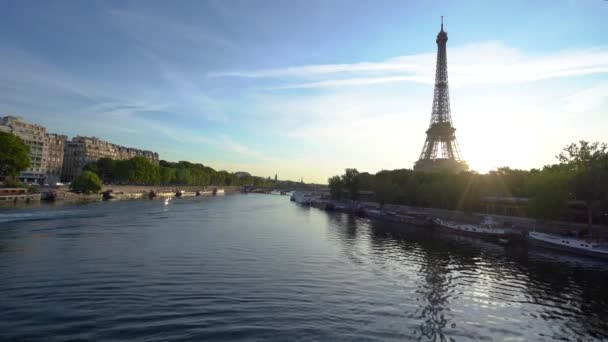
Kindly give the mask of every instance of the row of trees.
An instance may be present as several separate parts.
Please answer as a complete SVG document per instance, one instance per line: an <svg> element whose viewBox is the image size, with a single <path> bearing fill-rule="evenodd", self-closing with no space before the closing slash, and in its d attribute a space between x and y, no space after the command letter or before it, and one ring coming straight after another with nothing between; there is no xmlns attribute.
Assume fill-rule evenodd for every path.
<svg viewBox="0 0 608 342"><path fill-rule="evenodd" d="M158 164L154 163L143 157L139 156L128 160L115 160L108 158L102 158L97 161L85 165L82 175L72 182L72 189L85 192L96 192L100 190L103 182L110 183L150 185L182 185L205 186L211 185L236 186L248 185L262 187L267 187L276 185L271 179L247 175L239 177L235 174L224 171L217 171L210 167L204 165L182 161L175 163L160 160ZM4 176L3 185L11 187L23 186L16 178L20 171L26 169L30 166L29 147L18 137L11 133L0 132L0 175Z"/></svg>
<svg viewBox="0 0 608 342"><path fill-rule="evenodd" d="M258 186L271 186L275 184L270 179L248 175L239 178L236 174L225 171L217 171L210 167L201 164L182 161L175 163L162 160L157 164L139 156L128 160L115 160L108 158L102 158L95 162L85 165L84 171L94 172L104 183L151 185L181 185L204 186L214 185L233 186L249 185Z"/></svg>
<svg viewBox="0 0 608 342"><path fill-rule="evenodd" d="M605 144L582 142L569 145L557 157L560 163L528 171L503 168L484 174L465 172L459 174L447 173L424 173L406 169L388 171L384 170L374 174L360 173L355 169L346 169L344 175L331 177L328 181L332 197L356 199L360 190L373 190L379 203L400 204L468 211L480 210L480 199L484 196L524 197L529 199L521 214L525 214L542 219L567 219L567 211L568 201L573 200L583 201L587 210L589 224L594 216L608 215L608 148Z"/></svg>

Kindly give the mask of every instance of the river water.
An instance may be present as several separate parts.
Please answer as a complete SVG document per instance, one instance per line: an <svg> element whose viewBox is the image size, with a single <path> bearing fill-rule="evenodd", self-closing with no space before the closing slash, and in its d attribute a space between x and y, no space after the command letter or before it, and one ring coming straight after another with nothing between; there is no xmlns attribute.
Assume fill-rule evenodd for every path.
<svg viewBox="0 0 608 342"><path fill-rule="evenodd" d="M412 340L428 341L495 340L525 341L536 340L608 340L608 264L598 261L518 246L507 248L473 239L456 237L426 229L379 222L298 206L285 196L251 195L176 199L166 205L160 200L127 201L0 211L0 340L64 341L69 340L138 340L155 341L222 340L325 341L334 340L363 341Z"/></svg>

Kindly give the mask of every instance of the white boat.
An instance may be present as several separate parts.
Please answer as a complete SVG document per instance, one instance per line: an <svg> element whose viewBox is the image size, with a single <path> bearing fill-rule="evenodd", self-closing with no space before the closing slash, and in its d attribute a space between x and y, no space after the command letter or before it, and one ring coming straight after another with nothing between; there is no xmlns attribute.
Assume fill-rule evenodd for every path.
<svg viewBox="0 0 608 342"><path fill-rule="evenodd" d="M303 205L310 205L314 197L311 193L305 192L301 192L295 191L290 198L290 200Z"/></svg>
<svg viewBox="0 0 608 342"><path fill-rule="evenodd" d="M482 222L476 225L472 224L462 224L446 221L439 219L434 220L434 224L447 231L463 235L474 236L482 238L487 238L505 243L509 241L513 234L512 229L499 226L490 216L486 216Z"/></svg>
<svg viewBox="0 0 608 342"><path fill-rule="evenodd" d="M530 232L528 235L528 241L531 243L558 250L566 251L578 254L597 257L608 258L608 245L589 241L582 239L571 237L567 237L537 232Z"/></svg>
<svg viewBox="0 0 608 342"><path fill-rule="evenodd" d="M158 192L153 196L158 197L165 197L163 198L170 197L175 197L176 195L176 193L174 192Z"/></svg>
<svg viewBox="0 0 608 342"><path fill-rule="evenodd" d="M212 193L214 197L215 196L220 195L224 195L225 193L224 189L217 188L215 189L214 189Z"/></svg>

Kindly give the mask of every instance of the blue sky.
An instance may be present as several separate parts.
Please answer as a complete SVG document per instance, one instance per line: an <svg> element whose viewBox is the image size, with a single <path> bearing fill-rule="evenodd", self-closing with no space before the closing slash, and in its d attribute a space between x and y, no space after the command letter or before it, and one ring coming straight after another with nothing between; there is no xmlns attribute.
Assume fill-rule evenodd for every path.
<svg viewBox="0 0 608 342"><path fill-rule="evenodd" d="M452 115L463 154L474 169L485 171L498 166L532 168L555 162L555 156L565 144L581 139L608 141L608 0L545 1L254 1L3 1L0 13L0 114L14 114L47 126L48 130L69 135L92 135L121 144L158 151L162 159L194 161L229 171L247 170L257 175L320 182L348 167L374 172L382 169L411 168L422 147L431 112L436 44L440 15L444 15L448 35L448 62Z"/></svg>

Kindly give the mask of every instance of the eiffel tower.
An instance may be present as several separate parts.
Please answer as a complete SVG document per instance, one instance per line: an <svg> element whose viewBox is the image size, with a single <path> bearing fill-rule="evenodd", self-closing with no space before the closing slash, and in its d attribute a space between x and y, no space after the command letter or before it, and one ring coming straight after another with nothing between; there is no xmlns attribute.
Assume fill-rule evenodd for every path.
<svg viewBox="0 0 608 342"><path fill-rule="evenodd" d="M437 52L436 73L432 112L430 126L426 132L427 136L422 150L419 159L414 166L414 171L426 171L428 172L445 170L457 173L468 170L468 165L462 158L461 154L455 134L456 129L452 126L449 97L446 46L448 38L447 33L443 29L443 15L441 18L441 31L438 33L436 41L438 48Z"/></svg>

